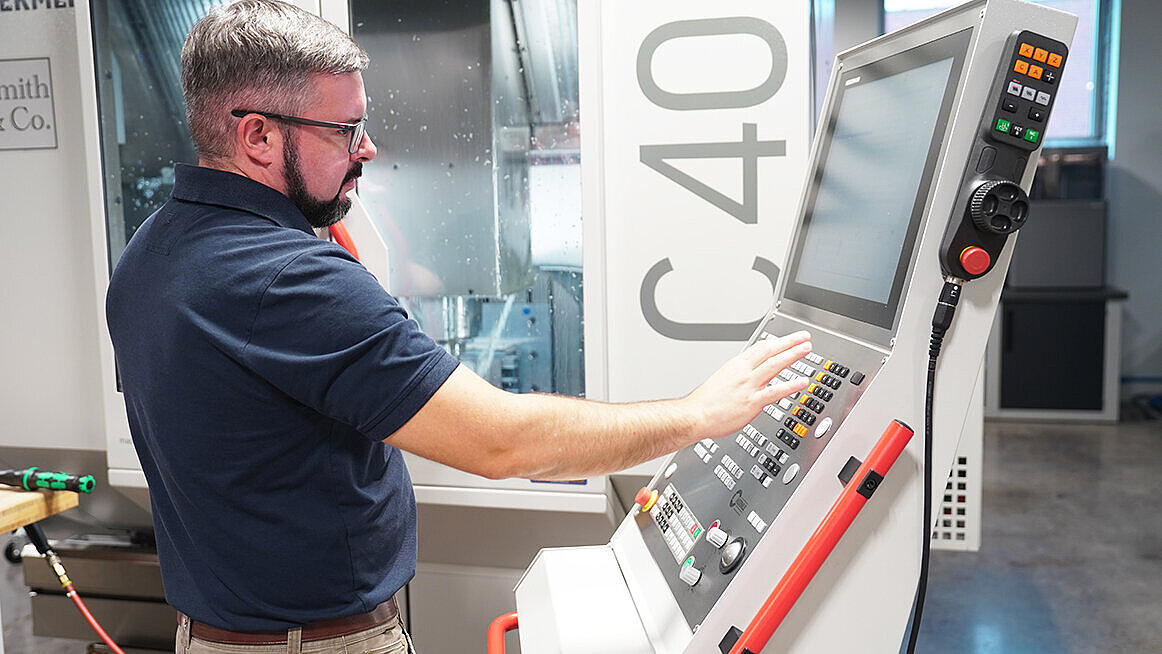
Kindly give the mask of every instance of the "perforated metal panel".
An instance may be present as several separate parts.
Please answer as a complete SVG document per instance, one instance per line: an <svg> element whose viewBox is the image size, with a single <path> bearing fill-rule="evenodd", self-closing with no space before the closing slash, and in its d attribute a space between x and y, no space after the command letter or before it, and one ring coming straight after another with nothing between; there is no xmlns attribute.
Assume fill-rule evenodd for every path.
<svg viewBox="0 0 1162 654"><path fill-rule="evenodd" d="M939 500L932 536L932 548L941 550L962 551L978 551L981 543L982 510L981 487L983 480L982 462L983 446L983 423L981 398L982 384L978 377L978 382L953 465L942 495L933 499Z"/></svg>

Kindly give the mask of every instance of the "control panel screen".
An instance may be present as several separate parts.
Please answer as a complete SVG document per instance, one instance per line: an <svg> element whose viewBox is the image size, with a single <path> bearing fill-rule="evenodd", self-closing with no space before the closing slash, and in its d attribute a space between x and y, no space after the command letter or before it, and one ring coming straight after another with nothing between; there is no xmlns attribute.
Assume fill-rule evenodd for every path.
<svg viewBox="0 0 1162 654"><path fill-rule="evenodd" d="M803 225L794 248L786 297L840 315L888 329L892 327L958 81L970 35L967 30L842 73L829 116L825 120L818 167L808 190Z"/></svg>

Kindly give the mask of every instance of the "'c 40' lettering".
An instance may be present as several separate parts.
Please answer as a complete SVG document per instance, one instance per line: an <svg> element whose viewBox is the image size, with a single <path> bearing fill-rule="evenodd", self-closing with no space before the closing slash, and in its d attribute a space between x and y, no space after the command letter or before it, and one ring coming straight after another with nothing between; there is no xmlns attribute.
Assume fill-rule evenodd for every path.
<svg viewBox="0 0 1162 654"><path fill-rule="evenodd" d="M683 111L745 108L761 104L775 95L785 81L788 65L788 54L784 38L773 25L754 16L677 21L660 26L646 36L638 50L636 68L639 86L646 98L660 108ZM720 142L642 145L639 150L641 162L744 224L758 224L758 158L786 156L786 140L758 140L756 123L742 123L742 139L736 142ZM652 66L655 53L659 46L673 39L701 36L721 36L740 35L757 37L769 47L771 57L766 79L752 89L689 93L676 93L662 89L654 78ZM746 341L762 319L746 323L679 323L663 316L657 305L656 292L659 280L674 269L668 257L653 265L643 279L640 291L641 308L646 321L658 333L677 340L698 341ZM667 162L673 159L735 158L742 160L742 200L735 200ZM778 265L757 255L751 268L767 277L774 292L779 273Z"/></svg>

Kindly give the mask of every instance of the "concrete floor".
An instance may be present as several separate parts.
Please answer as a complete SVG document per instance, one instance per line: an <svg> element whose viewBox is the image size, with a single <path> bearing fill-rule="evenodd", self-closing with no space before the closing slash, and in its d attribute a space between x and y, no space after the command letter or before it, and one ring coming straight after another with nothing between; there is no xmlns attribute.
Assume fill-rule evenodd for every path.
<svg viewBox="0 0 1162 654"><path fill-rule="evenodd" d="M985 430L982 547L978 553L933 552L928 600L917 651L927 654L1031 654L1035 653L1154 654L1162 651L1162 513L1158 507L1162 488L1162 422L1137 422L1106 426L988 422Z"/></svg>
<svg viewBox="0 0 1162 654"><path fill-rule="evenodd" d="M1125 422L1115 425L1039 424L989 421L985 426L982 545L978 553L933 551L927 604L917 651L923 654L1149 654L1162 653L1162 511L1158 510L1162 489L1162 422ZM86 642L32 637L27 597L18 567L0 563L0 598L6 654L84 654Z"/></svg>

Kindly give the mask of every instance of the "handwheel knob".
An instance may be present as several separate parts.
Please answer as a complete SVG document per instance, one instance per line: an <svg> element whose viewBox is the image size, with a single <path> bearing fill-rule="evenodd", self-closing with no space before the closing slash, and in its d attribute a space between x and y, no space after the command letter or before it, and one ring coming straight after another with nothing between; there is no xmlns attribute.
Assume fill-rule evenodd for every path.
<svg viewBox="0 0 1162 654"><path fill-rule="evenodd" d="M978 187L971 195L969 206L970 217L978 229L995 234L1007 234L1015 232L1023 226L1028 216L1029 210L1028 197L1024 190L1014 182L1006 180L991 180Z"/></svg>

